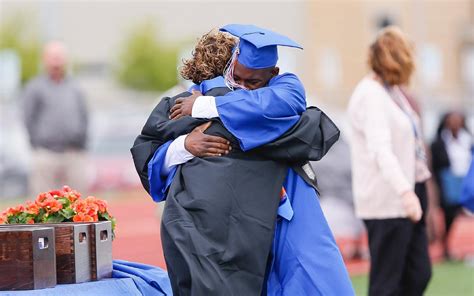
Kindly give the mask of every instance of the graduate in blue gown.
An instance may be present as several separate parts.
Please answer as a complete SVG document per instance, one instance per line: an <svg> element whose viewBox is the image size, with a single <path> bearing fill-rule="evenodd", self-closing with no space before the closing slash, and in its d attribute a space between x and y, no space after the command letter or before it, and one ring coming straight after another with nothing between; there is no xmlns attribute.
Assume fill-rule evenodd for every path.
<svg viewBox="0 0 474 296"><path fill-rule="evenodd" d="M289 168L283 185L282 197L278 211L279 217L276 224L272 253L267 276L267 295L354 295L353 290L339 251L320 207L316 190L293 169ZM273 77L265 87L252 90L238 90L222 96L216 96L214 100L218 115L224 125L238 140L243 151L253 149L279 138L297 122L305 108L304 90L294 74L285 74ZM249 69L267 68L276 64L276 44L260 39L266 34L267 38L275 39L273 32L263 31L253 26L230 25L222 29L240 38L239 53L236 57L239 63ZM165 156L172 141L168 141L157 150L148 165L148 174L150 185L150 193L156 202L165 199L168 188L173 181L177 167L172 168L168 175L161 174ZM193 86L192 90L200 90L203 94L215 87L223 87L224 78L219 77L212 80L205 81L199 85ZM255 36L254 32L260 32Z"/></svg>

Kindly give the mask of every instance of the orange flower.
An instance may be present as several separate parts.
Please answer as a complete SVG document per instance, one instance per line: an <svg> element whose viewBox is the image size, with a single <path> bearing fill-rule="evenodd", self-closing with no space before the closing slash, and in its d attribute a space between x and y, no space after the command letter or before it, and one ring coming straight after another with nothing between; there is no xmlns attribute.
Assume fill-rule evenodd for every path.
<svg viewBox="0 0 474 296"><path fill-rule="evenodd" d="M57 212L63 208L62 204L58 200L53 197L52 192L54 196L58 196L57 193L59 191L49 191L51 192L46 192L39 194L35 202L37 206L41 207L52 213Z"/></svg>
<svg viewBox="0 0 474 296"><path fill-rule="evenodd" d="M25 211L25 209L23 205L19 205L15 207L11 207L6 210L6 216L12 216L21 213Z"/></svg>
<svg viewBox="0 0 474 296"><path fill-rule="evenodd" d="M43 207L43 208L47 206L47 201L55 198L48 192L43 192L38 195L35 201L35 202L39 207Z"/></svg>
<svg viewBox="0 0 474 296"><path fill-rule="evenodd" d="M106 201L102 200L97 200L96 203L98 205L100 214L101 213L104 213L108 212L107 208L108 206Z"/></svg>
<svg viewBox="0 0 474 296"><path fill-rule="evenodd" d="M98 220L96 219L95 219L89 215L87 215L83 213L79 213L73 217L73 221L76 222L95 222Z"/></svg>
<svg viewBox="0 0 474 296"><path fill-rule="evenodd" d="M55 199L51 199L47 201L47 203L46 207L49 211L53 213L57 212L63 208L62 203Z"/></svg>
<svg viewBox="0 0 474 296"><path fill-rule="evenodd" d="M33 218L29 218L26 222L26 224L34 224L35 223Z"/></svg>
<svg viewBox="0 0 474 296"><path fill-rule="evenodd" d="M3 213L0 215L0 224L6 224L7 220L6 214L5 216Z"/></svg>
<svg viewBox="0 0 474 296"><path fill-rule="evenodd" d="M32 214L35 215L39 214L39 207L36 203L28 202L27 201L26 211L28 214Z"/></svg>
<svg viewBox="0 0 474 296"><path fill-rule="evenodd" d="M107 205L106 201L100 200L93 196L88 196L86 199L86 201L90 207L91 207L102 213L106 212L107 210Z"/></svg>
<svg viewBox="0 0 474 296"><path fill-rule="evenodd" d="M71 189L69 186L65 185L63 188L62 192L62 196L66 197L71 201L69 202L74 202L80 198L81 196L81 194L75 190Z"/></svg>

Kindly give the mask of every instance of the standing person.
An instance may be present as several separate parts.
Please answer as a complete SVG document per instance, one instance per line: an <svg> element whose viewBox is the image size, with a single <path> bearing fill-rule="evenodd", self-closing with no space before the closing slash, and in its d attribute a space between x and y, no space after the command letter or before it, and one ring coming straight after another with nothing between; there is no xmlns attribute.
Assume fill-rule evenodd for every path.
<svg viewBox="0 0 474 296"><path fill-rule="evenodd" d="M452 225L461 208L460 199L463 180L468 171L471 158L472 137L467 129L465 121L465 116L459 112L449 112L443 116L437 130L436 138L431 146L433 170L440 198L440 206L444 215L445 232L442 238L444 257L449 260L451 257L448 244L449 236Z"/></svg>
<svg viewBox="0 0 474 296"><path fill-rule="evenodd" d="M65 46L59 42L51 42L44 47L43 62L46 73L30 81L26 87L22 98L24 106L24 119L32 150L32 177L31 188L34 193L41 192L53 188L59 188L66 184L83 191L86 185L84 169L88 124L88 112L82 91L73 79L66 74L67 58Z"/></svg>
<svg viewBox="0 0 474 296"><path fill-rule="evenodd" d="M369 64L372 72L358 84L351 97L348 110L352 132L351 151L353 170L353 189L356 213L364 222L368 232L369 247L371 262L369 295L422 295L431 277L431 266L423 212L426 208L426 192L424 183L430 176L427 166L419 119L399 87L408 84L414 68L413 53L410 43L400 29L390 26L380 32L369 50Z"/></svg>

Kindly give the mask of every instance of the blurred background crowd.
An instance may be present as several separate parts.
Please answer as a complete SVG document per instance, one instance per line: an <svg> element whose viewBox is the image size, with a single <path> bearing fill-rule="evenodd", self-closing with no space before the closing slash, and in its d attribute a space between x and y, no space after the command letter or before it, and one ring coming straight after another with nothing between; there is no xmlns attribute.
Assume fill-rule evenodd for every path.
<svg viewBox="0 0 474 296"><path fill-rule="evenodd" d="M112 200L118 196L126 196L149 202L134 169L129 149L152 109L162 97L179 93L190 85L177 75L182 59L188 57L198 37L212 29L230 23L249 23L272 29L289 36L305 47L303 52L280 49L279 67L284 71L296 73L306 86L308 104L317 106L326 111L342 130L342 138L322 161L313 164L320 179L323 209L346 258L368 258L363 224L355 218L351 185L351 171L348 132L347 105L354 88L367 71L367 49L379 30L390 25L397 25L408 35L415 48L416 68L408 92L419 104L426 145L432 148L430 165L434 170L446 168L446 155L455 157L449 163L460 177L468 171L458 156L466 152L446 152L446 137L442 133L460 134L472 143L474 127L474 0L400 0L238 1L63 1L16 1L0 0L0 205L11 200L33 198L37 192L65 183L86 193L101 193ZM447 233L459 215L464 215L460 206L442 199L435 182L431 179L428 183L429 208L427 220L429 239L440 244L438 257L465 259L470 254L450 252ZM49 103L36 99L47 94L56 94L71 103L59 104L52 99ZM45 77L62 81L61 87L49 85ZM474 229L466 237L469 244L474 244ZM32 124L31 118L43 118L42 124ZM48 180L55 180L60 183L48 185ZM54 135L49 134L44 130L55 130Z"/></svg>

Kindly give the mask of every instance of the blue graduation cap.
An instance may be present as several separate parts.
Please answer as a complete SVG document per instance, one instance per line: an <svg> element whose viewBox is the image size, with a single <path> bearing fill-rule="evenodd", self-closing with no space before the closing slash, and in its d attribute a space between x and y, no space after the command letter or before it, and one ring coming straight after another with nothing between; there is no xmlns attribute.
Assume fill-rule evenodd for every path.
<svg viewBox="0 0 474 296"><path fill-rule="evenodd" d="M285 46L303 49L301 46L286 36L253 25L231 24L220 28L221 31L227 32L239 38L238 59L239 63L250 69L260 69L272 67L276 65L278 58L277 46Z"/></svg>

